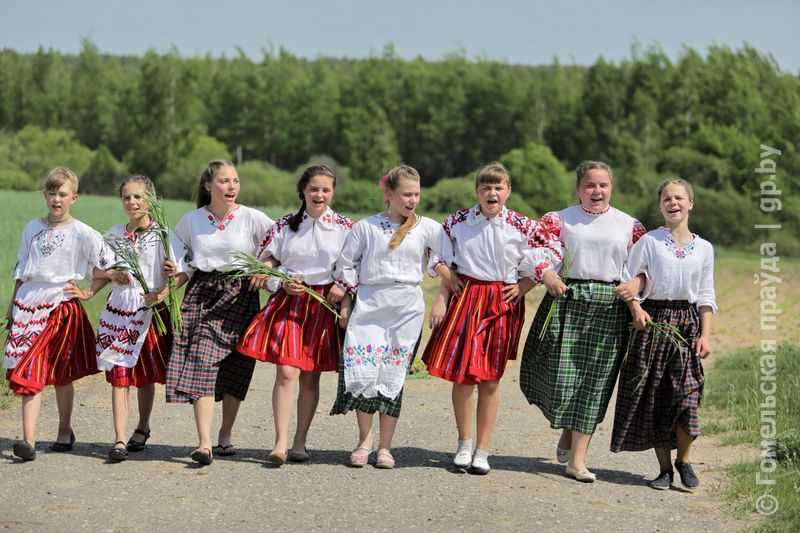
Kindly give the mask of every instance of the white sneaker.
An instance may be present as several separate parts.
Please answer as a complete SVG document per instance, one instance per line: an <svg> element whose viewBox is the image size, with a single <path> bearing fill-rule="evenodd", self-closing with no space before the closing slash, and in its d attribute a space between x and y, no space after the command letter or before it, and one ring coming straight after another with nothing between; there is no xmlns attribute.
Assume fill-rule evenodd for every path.
<svg viewBox="0 0 800 533"><path fill-rule="evenodd" d="M471 449L466 448L458 451L455 455L453 461L454 466L461 468L467 468L471 465L473 456Z"/></svg>
<svg viewBox="0 0 800 533"><path fill-rule="evenodd" d="M556 458L559 463L564 464L568 462L570 457L571 449L562 449L556 444Z"/></svg>
<svg viewBox="0 0 800 533"><path fill-rule="evenodd" d="M481 458L474 458L471 465L470 473L478 475L485 475L489 473L491 469L487 459Z"/></svg>

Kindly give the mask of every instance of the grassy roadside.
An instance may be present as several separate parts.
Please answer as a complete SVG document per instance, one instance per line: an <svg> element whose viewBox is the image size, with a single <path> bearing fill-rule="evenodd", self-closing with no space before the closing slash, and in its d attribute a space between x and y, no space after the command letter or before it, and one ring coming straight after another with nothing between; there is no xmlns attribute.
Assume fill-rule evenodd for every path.
<svg viewBox="0 0 800 533"><path fill-rule="evenodd" d="M753 520L752 530L768 532L796 531L800 520L800 412L797 408L797 399L800 395L800 347L784 343L774 354L776 365L773 374L768 359L762 360L762 352L757 350L740 350L717 361L707 379L703 408L705 412L703 418L714 422L704 424L704 433L716 435L724 445L745 444L761 450L762 460L736 463L728 467L728 482L724 494L740 518L754 518L761 515L761 519ZM773 514L757 513L776 501L778 508ZM761 408L774 393L774 407ZM772 420L777 434L772 443ZM762 480L768 480L774 484L758 483L759 475ZM770 376L775 378L773 391Z"/></svg>

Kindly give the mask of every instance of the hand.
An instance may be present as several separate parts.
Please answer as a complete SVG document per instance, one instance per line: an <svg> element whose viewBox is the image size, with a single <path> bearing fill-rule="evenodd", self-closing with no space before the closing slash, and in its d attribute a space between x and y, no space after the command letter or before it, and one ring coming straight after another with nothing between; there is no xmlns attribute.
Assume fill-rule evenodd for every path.
<svg viewBox="0 0 800 533"><path fill-rule="evenodd" d="M89 299L93 296L92 292L88 290L84 290L80 288L75 280L71 280L68 284L64 286L63 291L65 295L68 299L76 298L80 300L85 301Z"/></svg>
<svg viewBox="0 0 800 533"><path fill-rule="evenodd" d="M543 276L543 282L549 294L554 297L560 296L566 293L570 289L564 283L560 276L553 270L547 270Z"/></svg>
<svg viewBox="0 0 800 533"><path fill-rule="evenodd" d="M253 292L257 292L258 290L266 288L269 276L265 274L257 274L249 276L249 290Z"/></svg>
<svg viewBox="0 0 800 533"><path fill-rule="evenodd" d="M459 277L457 273L448 268L444 265L439 265L437 268L437 272L452 296L456 298L460 295L465 285L464 281Z"/></svg>
<svg viewBox="0 0 800 533"><path fill-rule="evenodd" d="M710 349L711 344L709 338L705 336L700 336L696 344L696 355L702 359L706 358L711 354Z"/></svg>
<svg viewBox="0 0 800 533"><path fill-rule="evenodd" d="M329 303L336 304L341 303L346 293L345 289L338 284L334 284L328 294L326 299Z"/></svg>
<svg viewBox="0 0 800 533"><path fill-rule="evenodd" d="M144 295L144 299L145 303L148 307L152 307L163 301L167 298L169 294L169 289L167 285L160 291L151 291Z"/></svg>
<svg viewBox="0 0 800 533"><path fill-rule="evenodd" d="M288 294L292 296L297 296L301 295L304 291L304 287L301 281L297 278L293 278L293 282L283 281L282 286L283 290Z"/></svg>
<svg viewBox="0 0 800 533"><path fill-rule="evenodd" d="M169 277L176 275L177 271L177 265L174 261L166 260L163 266L163 271L166 276Z"/></svg>
<svg viewBox="0 0 800 533"><path fill-rule="evenodd" d="M123 285L129 284L132 282L132 278L129 273L121 270L109 269L107 272L108 279L115 283Z"/></svg>
<svg viewBox="0 0 800 533"><path fill-rule="evenodd" d="M639 288L640 284L639 279L635 278L625 283L620 283L614 290L615 294L626 303L632 301L639 293Z"/></svg>
<svg viewBox="0 0 800 533"><path fill-rule="evenodd" d="M351 313L352 307L352 299L348 297L341 300L341 304L339 312L340 317L339 321L339 325L342 329L346 329L348 324Z"/></svg>
<svg viewBox="0 0 800 533"><path fill-rule="evenodd" d="M429 319L429 326L431 330L441 325L444 319L446 312L446 306L443 300L437 299L432 308Z"/></svg>
<svg viewBox="0 0 800 533"><path fill-rule="evenodd" d="M509 304L514 304L518 301L521 296L521 292L518 284L510 284L504 286L501 290L503 295L503 299L504 303Z"/></svg>
<svg viewBox="0 0 800 533"><path fill-rule="evenodd" d="M633 324L634 328L638 331L645 331L647 325L651 320L650 315L639 306L633 313Z"/></svg>

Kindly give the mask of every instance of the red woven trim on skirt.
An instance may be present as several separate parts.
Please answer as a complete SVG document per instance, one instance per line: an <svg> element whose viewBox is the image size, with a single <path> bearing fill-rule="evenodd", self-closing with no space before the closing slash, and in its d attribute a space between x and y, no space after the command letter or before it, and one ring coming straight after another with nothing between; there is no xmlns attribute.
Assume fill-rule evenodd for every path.
<svg viewBox="0 0 800 533"><path fill-rule="evenodd" d="M423 358L429 374L460 384L476 384L484 380L498 380L502 377L508 360L516 358L521 328L524 321L524 302L509 304L503 301L503 282L478 280L462 275L466 283L464 289L458 298L450 301L443 322L433 333L427 345Z"/></svg>
<svg viewBox="0 0 800 533"><path fill-rule="evenodd" d="M9 387L14 393L22 395L34 395L43 390L46 385L64 385L86 376L98 373L95 356L95 335L84 308L76 298L58 305L48 318L48 322L29 349L20 359L15 368L11 369L7 372Z"/></svg>
<svg viewBox="0 0 800 533"><path fill-rule="evenodd" d="M343 335L335 315L314 299L306 294L291 296L281 289L271 297L267 304L251 322L237 346L237 351L245 355L261 361L296 367L304 371L336 371L343 344ZM309 286L324 296L331 290L332 284Z"/></svg>
<svg viewBox="0 0 800 533"><path fill-rule="evenodd" d="M160 304L157 309L168 332L164 336L157 333L155 325L152 320L147 332L145 340L135 366L130 368L117 365L111 370L105 372L106 381L113 386L124 387L140 387L154 383L164 384L166 380L166 372L172 340L170 314L165 305Z"/></svg>

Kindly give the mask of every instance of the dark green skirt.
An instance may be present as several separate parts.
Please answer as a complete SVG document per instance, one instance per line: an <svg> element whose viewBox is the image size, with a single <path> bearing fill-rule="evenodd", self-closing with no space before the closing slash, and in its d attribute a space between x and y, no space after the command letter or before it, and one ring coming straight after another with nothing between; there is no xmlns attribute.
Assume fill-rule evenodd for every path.
<svg viewBox="0 0 800 533"><path fill-rule="evenodd" d="M557 300L556 307L543 340L539 337L553 298L547 294L539 307L524 348L520 371L520 388L529 402L538 406L553 428L572 430L587 434L593 434L597 426L604 418L616 381L625 348L630 318L627 306L613 292L614 284L572 280L569 284L571 290Z"/></svg>
<svg viewBox="0 0 800 533"><path fill-rule="evenodd" d="M355 396L345 391L344 368L344 358L340 358L339 365L337 394L335 402L330 412L330 415L341 414L345 414L352 410L358 410L371 414L378 412L398 418L401 410L403 390L401 390L398 396L393 400L379 394L373 398L366 398L359 396Z"/></svg>

